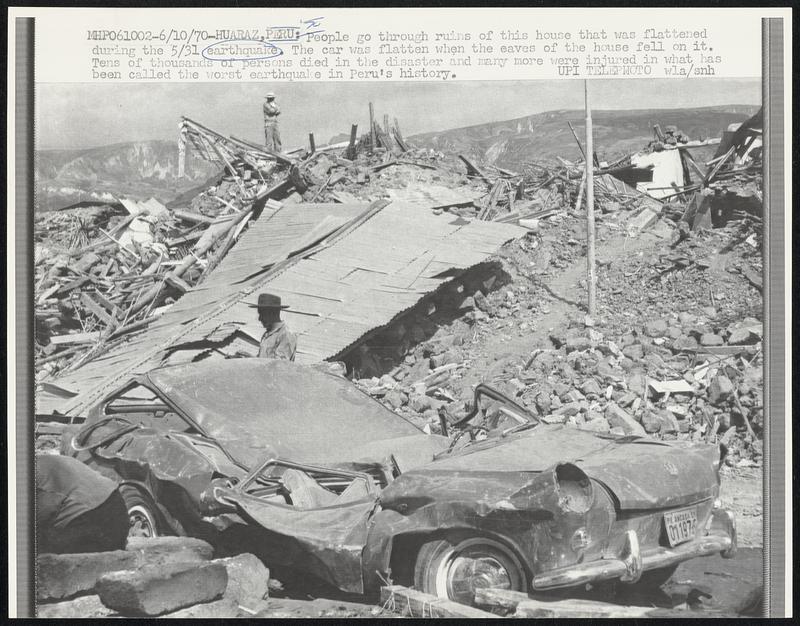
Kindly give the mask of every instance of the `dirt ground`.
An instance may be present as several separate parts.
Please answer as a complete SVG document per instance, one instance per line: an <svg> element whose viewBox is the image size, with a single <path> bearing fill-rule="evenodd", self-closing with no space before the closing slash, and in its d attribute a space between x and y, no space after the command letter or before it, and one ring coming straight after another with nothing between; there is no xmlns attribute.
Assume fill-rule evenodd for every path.
<svg viewBox="0 0 800 626"><path fill-rule="evenodd" d="M738 542L741 547L763 547L763 476L762 467L741 469L735 468L724 468L721 472L721 483L720 498L724 507L732 511L736 517Z"/></svg>

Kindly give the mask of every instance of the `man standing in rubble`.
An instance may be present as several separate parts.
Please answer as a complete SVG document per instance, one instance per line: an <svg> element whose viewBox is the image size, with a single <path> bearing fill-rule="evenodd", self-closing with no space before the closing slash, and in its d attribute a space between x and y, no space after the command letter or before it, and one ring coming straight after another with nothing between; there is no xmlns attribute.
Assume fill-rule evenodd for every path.
<svg viewBox="0 0 800 626"><path fill-rule="evenodd" d="M290 308L286 305L282 305L280 297L266 293L259 294L257 307L259 320L266 330L261 339L258 355L259 358L267 358L284 359L294 362L297 342L295 335L291 333L285 323L280 318L280 310Z"/></svg>
<svg viewBox="0 0 800 626"><path fill-rule="evenodd" d="M282 148L278 126L278 117L281 111L275 101L275 94L270 92L265 97L266 99L263 106L265 137L266 147L268 151L277 152L281 152Z"/></svg>

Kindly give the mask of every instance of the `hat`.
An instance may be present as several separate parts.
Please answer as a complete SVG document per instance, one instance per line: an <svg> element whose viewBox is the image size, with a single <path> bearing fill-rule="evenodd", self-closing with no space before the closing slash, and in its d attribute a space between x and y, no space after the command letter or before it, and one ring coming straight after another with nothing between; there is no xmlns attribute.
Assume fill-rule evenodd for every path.
<svg viewBox="0 0 800 626"><path fill-rule="evenodd" d="M273 92L269 92L263 97L268 98L275 98L275 94Z"/></svg>
<svg viewBox="0 0 800 626"><path fill-rule="evenodd" d="M674 134L678 132L678 128L673 125L669 125L665 127L665 132Z"/></svg>
<svg viewBox="0 0 800 626"><path fill-rule="evenodd" d="M249 304L250 308L259 308L257 309L267 308L288 309L289 305L281 305L281 297L266 293L260 293L258 299L257 305Z"/></svg>

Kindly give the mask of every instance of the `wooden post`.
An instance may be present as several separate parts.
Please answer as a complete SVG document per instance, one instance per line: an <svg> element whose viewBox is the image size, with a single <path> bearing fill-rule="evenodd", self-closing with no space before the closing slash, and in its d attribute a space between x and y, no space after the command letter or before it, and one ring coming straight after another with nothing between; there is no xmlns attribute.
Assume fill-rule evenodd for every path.
<svg viewBox="0 0 800 626"><path fill-rule="evenodd" d="M351 127L350 139L346 155L346 159L354 160L356 156L356 149L357 137L358 125L354 123Z"/></svg>
<svg viewBox="0 0 800 626"><path fill-rule="evenodd" d="M370 134L370 145L371 151L374 151L376 147L375 120L374 122L374 110L373 103L369 101Z"/></svg>
<svg viewBox="0 0 800 626"><path fill-rule="evenodd" d="M588 294L588 314L590 318L594 318L596 314L596 287L595 264L595 232L593 168L592 157L585 158L586 175L587 233ZM585 92L586 132L586 155L593 155L593 134L588 82L584 80Z"/></svg>
<svg viewBox="0 0 800 626"><path fill-rule="evenodd" d="M579 187L578 194L576 201L575 208L575 212L579 214L582 205L586 183L586 171L584 170Z"/></svg>
<svg viewBox="0 0 800 626"><path fill-rule="evenodd" d="M309 133L309 137L310 153L312 155L315 153L316 149L315 145L315 141L313 133Z"/></svg>
<svg viewBox="0 0 800 626"><path fill-rule="evenodd" d="M185 174L186 137L183 123L179 124L178 156L178 177L183 178Z"/></svg>
<svg viewBox="0 0 800 626"><path fill-rule="evenodd" d="M571 123L572 122L567 121L568 125L575 139L579 149L584 159L586 159L586 155L577 135Z"/></svg>
<svg viewBox="0 0 800 626"><path fill-rule="evenodd" d="M390 133L389 116L388 114L384 114L383 120L384 130L385 133L387 137L391 137Z"/></svg>

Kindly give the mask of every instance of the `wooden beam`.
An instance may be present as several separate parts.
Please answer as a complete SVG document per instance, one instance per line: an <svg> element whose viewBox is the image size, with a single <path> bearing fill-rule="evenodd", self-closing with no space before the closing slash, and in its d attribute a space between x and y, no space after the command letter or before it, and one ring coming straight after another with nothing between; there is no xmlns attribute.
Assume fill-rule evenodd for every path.
<svg viewBox="0 0 800 626"><path fill-rule="evenodd" d="M563 599L555 598L551 599L533 598L522 592L500 589L482 588L475 591L475 602L480 605L502 608L513 612L514 617L551 618L628 618L643 617L649 615L653 607L622 605L585 599Z"/></svg>
<svg viewBox="0 0 800 626"><path fill-rule="evenodd" d="M309 133L309 137L310 155L312 155L316 152L316 148L315 141L313 133Z"/></svg>
<svg viewBox="0 0 800 626"><path fill-rule="evenodd" d="M91 343L96 341L100 338L101 334L100 332L89 332L85 333L76 333L50 337L50 343L54 345L64 345L78 343Z"/></svg>
<svg viewBox="0 0 800 626"><path fill-rule="evenodd" d="M571 123L572 122L567 121L568 125L574 137L584 160L586 160L586 154L582 145Z"/></svg>
<svg viewBox="0 0 800 626"><path fill-rule="evenodd" d="M596 284L595 261L595 229L594 206L594 174L592 166L587 159L585 164L586 192L587 237L588 303L588 315L593 319L596 315ZM584 80L585 89L586 137L586 153L594 155L593 144L593 132L591 110L588 86L588 81Z"/></svg>
<svg viewBox="0 0 800 626"><path fill-rule="evenodd" d="M84 306L93 314L107 325L114 325L115 321L113 317L95 301L92 298L88 293L82 291L80 298Z"/></svg>
<svg viewBox="0 0 800 626"><path fill-rule="evenodd" d="M455 618L498 618L498 616L482 610L398 585L381 587L381 605L394 612L422 618L442 617Z"/></svg>
<svg viewBox="0 0 800 626"><path fill-rule="evenodd" d="M356 148L358 125L356 124L352 124L351 129L349 142L346 153L346 158L354 161L356 154Z"/></svg>
<svg viewBox="0 0 800 626"><path fill-rule="evenodd" d="M369 109L370 131L370 150L374 151L376 147L375 122L374 117L374 107L372 102L369 102Z"/></svg>
<svg viewBox="0 0 800 626"><path fill-rule="evenodd" d="M464 162L467 168L468 174L476 175L483 179L487 184L491 185L491 184L487 176L463 154L459 154L458 158Z"/></svg>
<svg viewBox="0 0 800 626"><path fill-rule="evenodd" d="M735 152L735 148L732 146L717 162L712 169L708 171L706 175L703 179L701 184L705 186L713 180L719 170L730 158Z"/></svg>
<svg viewBox="0 0 800 626"><path fill-rule="evenodd" d="M700 168L700 167L688 151L683 151L682 149L681 153L686 161L689 165L697 173L701 180L705 178L706 172Z"/></svg>

